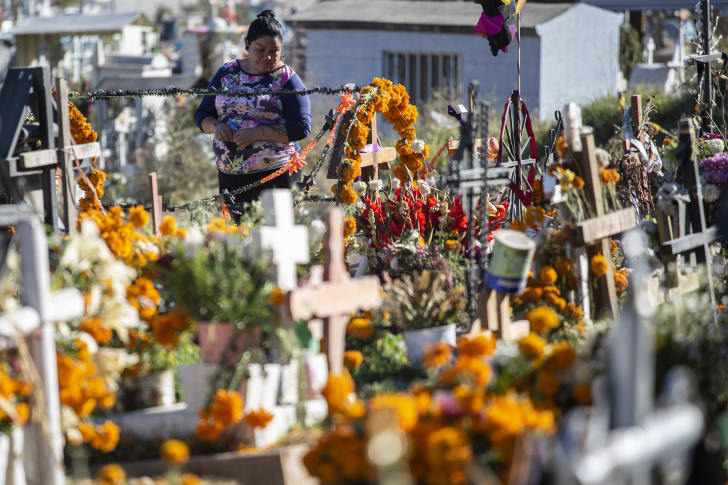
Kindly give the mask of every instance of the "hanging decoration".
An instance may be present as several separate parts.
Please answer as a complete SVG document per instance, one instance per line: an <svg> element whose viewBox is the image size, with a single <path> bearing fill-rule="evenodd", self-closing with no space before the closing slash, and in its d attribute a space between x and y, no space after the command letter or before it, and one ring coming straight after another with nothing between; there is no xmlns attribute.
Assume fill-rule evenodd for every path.
<svg viewBox="0 0 728 485"><path fill-rule="evenodd" d="M511 0L474 0L483 7L483 12L473 32L488 39L492 55L496 57L499 51L507 52L510 44L517 34L516 19L526 0L519 0L517 4Z"/></svg>

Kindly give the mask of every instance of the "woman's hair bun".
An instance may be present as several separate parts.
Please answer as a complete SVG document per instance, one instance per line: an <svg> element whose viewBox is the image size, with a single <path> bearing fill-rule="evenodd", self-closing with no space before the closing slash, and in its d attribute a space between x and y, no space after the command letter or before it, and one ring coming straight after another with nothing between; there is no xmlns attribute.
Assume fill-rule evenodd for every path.
<svg viewBox="0 0 728 485"><path fill-rule="evenodd" d="M275 15L273 11L269 9L263 11L257 15L257 18L275 18Z"/></svg>

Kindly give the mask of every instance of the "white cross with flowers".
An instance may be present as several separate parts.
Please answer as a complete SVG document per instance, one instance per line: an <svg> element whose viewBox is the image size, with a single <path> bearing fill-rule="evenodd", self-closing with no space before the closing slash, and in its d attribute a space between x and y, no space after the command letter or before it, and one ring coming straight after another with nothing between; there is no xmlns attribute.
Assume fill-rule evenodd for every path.
<svg viewBox="0 0 728 485"><path fill-rule="evenodd" d="M264 225L253 230L253 241L257 248L273 250L273 261L277 268L276 279L278 287L285 291L290 291L297 287L296 264L309 262L309 249L307 227L294 225L293 209L291 191L286 189L273 189L263 191Z"/></svg>

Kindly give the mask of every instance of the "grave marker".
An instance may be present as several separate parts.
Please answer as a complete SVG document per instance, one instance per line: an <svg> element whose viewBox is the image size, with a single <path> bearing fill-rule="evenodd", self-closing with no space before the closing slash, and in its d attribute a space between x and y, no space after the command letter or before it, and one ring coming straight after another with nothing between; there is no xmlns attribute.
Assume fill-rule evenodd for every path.
<svg viewBox="0 0 728 485"><path fill-rule="evenodd" d="M575 153L578 170L584 181L583 191L587 201L594 209L595 217L578 223L572 228L571 237L572 244L576 247L586 246L586 255L589 261L596 255L602 255L607 262L611 261L610 256L609 237L622 233L636 226L634 210L629 208L610 213L606 212L601 187L601 180L598 163L595 154L595 146L593 134L581 134L582 153ZM603 316L614 318L618 315L617 297L612 272L608 270L606 274L598 278L593 301L593 313L597 318Z"/></svg>
<svg viewBox="0 0 728 485"><path fill-rule="evenodd" d="M333 207L326 216L327 232L324 241L324 254L325 264L323 269L314 267L310 270L312 274L322 274L320 282L313 277L307 286L293 290L287 295L287 311L294 321L318 318L323 320L323 338L322 347L328 358L330 372L342 372L346 329L351 314L358 310L369 310L379 306L381 298L381 286L376 276L351 279L344 263L343 222L343 211Z"/></svg>
<svg viewBox="0 0 728 485"><path fill-rule="evenodd" d="M290 190L284 189L263 190L264 225L253 229L253 241L256 246L263 249L269 249L273 251L273 260L277 270L277 286L285 291L293 290L297 287L296 265L300 263L307 263L309 256L309 249L307 227L294 225L293 204Z"/></svg>
<svg viewBox="0 0 728 485"><path fill-rule="evenodd" d="M370 130L367 140L367 144L365 152L361 153L362 161L360 165L362 172L361 179L364 181L375 180L379 180L379 170L388 170L390 162L397 160L397 153L395 147L382 147L379 139L377 127L377 117L376 113L369 125ZM339 166L344 156L344 146L349 124L354 118L354 112L350 111L343 115L339 131L335 139L329 165L327 179L338 179L339 173Z"/></svg>

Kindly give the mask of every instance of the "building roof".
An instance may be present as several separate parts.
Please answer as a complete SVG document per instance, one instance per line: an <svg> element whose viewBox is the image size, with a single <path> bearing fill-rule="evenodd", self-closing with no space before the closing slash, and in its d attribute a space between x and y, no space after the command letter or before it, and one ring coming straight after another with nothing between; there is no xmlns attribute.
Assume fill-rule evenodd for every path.
<svg viewBox="0 0 728 485"><path fill-rule="evenodd" d="M656 10L669 11L683 9L693 10L695 8L696 0L582 0L586 3L602 8L615 11L636 10ZM728 0L711 0L712 6L722 9L728 8Z"/></svg>
<svg viewBox="0 0 728 485"><path fill-rule="evenodd" d="M17 23L10 33L16 35L29 35L52 34L58 35L67 34L82 34L112 32L118 32L125 26L141 20L148 22L140 12L130 12L128 13L112 13L95 15L83 14L70 14L47 17L27 17Z"/></svg>
<svg viewBox="0 0 728 485"><path fill-rule="evenodd" d="M435 31L471 33L482 12L481 6L473 2L370 0L340 0L320 2L305 10L285 18L286 22L293 28L326 29L335 28L357 28L383 30ZM521 30L534 31L535 27L557 17L576 4L547 4L529 3L522 9L521 22Z"/></svg>

